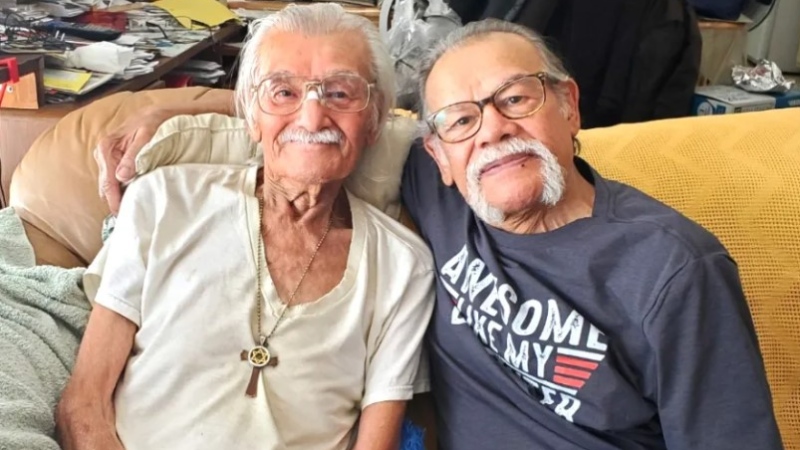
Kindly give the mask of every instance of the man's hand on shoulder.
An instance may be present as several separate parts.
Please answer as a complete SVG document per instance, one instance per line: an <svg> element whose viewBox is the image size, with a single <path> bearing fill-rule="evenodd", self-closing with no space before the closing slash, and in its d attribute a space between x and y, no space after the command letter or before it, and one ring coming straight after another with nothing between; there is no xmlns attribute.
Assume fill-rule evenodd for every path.
<svg viewBox="0 0 800 450"><path fill-rule="evenodd" d="M118 212L122 194L121 184L130 181L135 175L135 159L144 146L152 139L161 124L175 114L166 110L155 107L151 107L139 114L130 118L114 131L100 140L94 151L94 157L99 169L99 186L100 196L106 200L112 213L116 215Z"/></svg>
<svg viewBox="0 0 800 450"><path fill-rule="evenodd" d="M233 91L224 89L216 89L205 93L202 97L177 105L152 106L127 119L120 127L101 139L94 151L94 156L99 168L99 186L100 196L106 199L113 214L117 214L121 202L122 192L121 183L126 183L135 177L135 159L145 145L151 140L162 123L172 117L185 114L192 115L207 113L234 115Z"/></svg>

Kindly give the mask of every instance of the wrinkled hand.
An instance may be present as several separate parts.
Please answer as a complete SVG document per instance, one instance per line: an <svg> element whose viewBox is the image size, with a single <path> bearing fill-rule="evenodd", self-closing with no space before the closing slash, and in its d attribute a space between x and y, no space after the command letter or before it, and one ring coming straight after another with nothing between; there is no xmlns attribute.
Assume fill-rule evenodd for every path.
<svg viewBox="0 0 800 450"><path fill-rule="evenodd" d="M94 157L99 169L99 191L101 198L105 198L113 215L117 214L121 203L122 191L121 183L129 182L135 175L135 160L137 155L152 138L161 124L171 116L167 111L152 108L143 111L138 115L129 119L113 132L100 140L94 151Z"/></svg>
<svg viewBox="0 0 800 450"><path fill-rule="evenodd" d="M91 432L81 433L80 437L74 436L67 436L61 435L59 442L63 450L124 450L124 447L120 441L114 429L92 430Z"/></svg>
<svg viewBox="0 0 800 450"><path fill-rule="evenodd" d="M56 421L56 436L61 450L125 450L117 434L114 416L107 418L91 410L88 414L84 412L86 408L70 413L64 405L59 404L55 417Z"/></svg>

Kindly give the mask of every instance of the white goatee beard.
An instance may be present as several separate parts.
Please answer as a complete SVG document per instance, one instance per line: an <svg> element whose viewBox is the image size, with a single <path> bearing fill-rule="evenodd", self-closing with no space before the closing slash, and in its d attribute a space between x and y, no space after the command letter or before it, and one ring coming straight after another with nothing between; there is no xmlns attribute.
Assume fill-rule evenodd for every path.
<svg viewBox="0 0 800 450"><path fill-rule="evenodd" d="M507 156L518 154L526 154L534 156L541 160L541 177L543 181L543 187L539 202L543 205L549 207L555 206L561 199L564 193L565 185L563 171L554 154L543 144L539 141L534 139L528 140L517 138L513 138L483 150L476 160L472 161L467 168L467 202L479 218L490 225L497 226L503 223L506 218L505 212L489 204L482 191L480 184L480 175L483 168Z"/></svg>

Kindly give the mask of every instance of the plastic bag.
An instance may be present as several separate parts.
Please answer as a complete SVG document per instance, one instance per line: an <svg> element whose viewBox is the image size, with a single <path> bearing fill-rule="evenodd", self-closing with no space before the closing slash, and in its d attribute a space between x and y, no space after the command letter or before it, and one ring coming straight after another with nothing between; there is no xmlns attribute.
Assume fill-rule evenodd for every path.
<svg viewBox="0 0 800 450"><path fill-rule="evenodd" d="M461 26L461 21L457 14L442 0L432 0L426 5L419 0L397 0L394 4L394 16L391 26L388 31L387 38L390 52L394 60L397 86L397 105L401 108L416 111L418 94L417 83L417 75L419 66L426 50L436 41L442 39L453 30Z"/></svg>

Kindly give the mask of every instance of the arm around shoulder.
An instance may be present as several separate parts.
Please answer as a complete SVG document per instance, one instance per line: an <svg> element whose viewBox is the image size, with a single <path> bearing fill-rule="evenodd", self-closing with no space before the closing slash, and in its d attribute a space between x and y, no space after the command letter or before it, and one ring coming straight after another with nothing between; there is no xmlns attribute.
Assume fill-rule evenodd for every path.
<svg viewBox="0 0 800 450"><path fill-rule="evenodd" d="M201 98L180 105L155 105L128 119L116 129L101 139L95 148L94 155L99 171L98 187L101 196L107 200L113 214L118 211L122 195L121 183L129 182L136 174L136 158L142 149L152 138L162 123L176 115L193 115L207 113L216 113L234 116L235 112L232 90L211 90Z"/></svg>

